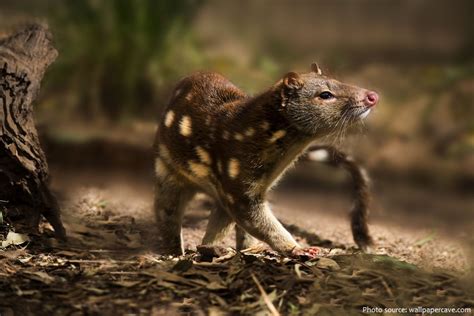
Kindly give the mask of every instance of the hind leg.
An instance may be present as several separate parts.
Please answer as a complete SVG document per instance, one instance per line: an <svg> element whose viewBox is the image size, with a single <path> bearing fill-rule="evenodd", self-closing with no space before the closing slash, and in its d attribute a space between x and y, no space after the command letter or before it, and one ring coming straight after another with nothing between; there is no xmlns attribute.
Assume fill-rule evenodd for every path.
<svg viewBox="0 0 474 316"><path fill-rule="evenodd" d="M205 235L201 244L206 245L213 246L224 238L235 224L233 220L222 207L217 207L216 209L212 210L209 219Z"/></svg>
<svg viewBox="0 0 474 316"><path fill-rule="evenodd" d="M244 230L238 226L236 226L234 221L222 207L218 207L218 208L212 211L210 215L205 235L202 242L203 245L209 245L214 246L227 236L230 230L235 226L236 238L236 249L239 250L250 248L259 244L260 242L255 238L249 234Z"/></svg>
<svg viewBox="0 0 474 316"><path fill-rule="evenodd" d="M161 170L161 172L157 174L155 186L155 196L154 207L158 231L158 253L165 255L182 255L184 252L182 242L182 223L185 207L195 194L195 190L187 183L182 182L165 170Z"/></svg>
<svg viewBox="0 0 474 316"><path fill-rule="evenodd" d="M236 235L236 248L238 251L254 247L260 244L259 240L255 238L240 227L236 225L235 229Z"/></svg>
<svg viewBox="0 0 474 316"><path fill-rule="evenodd" d="M246 199L242 197L239 201L240 202L229 209L229 214L236 222L240 228L253 236L253 237L266 243L274 250L287 254L291 253L296 249L302 249L299 245L272 213L268 203L263 199Z"/></svg>

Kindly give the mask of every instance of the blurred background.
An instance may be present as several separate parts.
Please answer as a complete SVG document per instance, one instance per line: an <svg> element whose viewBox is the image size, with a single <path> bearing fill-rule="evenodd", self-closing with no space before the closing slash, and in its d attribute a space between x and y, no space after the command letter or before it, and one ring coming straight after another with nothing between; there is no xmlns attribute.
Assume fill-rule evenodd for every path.
<svg viewBox="0 0 474 316"><path fill-rule="evenodd" d="M400 225L456 231L464 239L471 235L465 225L471 225L474 218L474 47L473 0L418 0L414 1L372 0L229 1L207 0L140 1L112 0L2 0L0 4L0 36L6 36L26 23L34 21L47 22L52 31L59 57L46 74L40 96L36 103L36 118L49 159L57 188L98 183L106 187L117 178L130 185L131 177L148 189L152 177L150 149L157 119L166 104L173 86L183 76L200 69L219 71L248 93L256 93L270 86L289 70L308 71L311 62L317 61L328 76L380 92L381 102L364 126L347 136L338 146L351 153L366 166L372 176L375 195L374 220L396 222ZM345 211L348 207L337 204L346 197L349 183L343 172L302 162L281 185L282 197L287 192L290 201L301 193L309 206L320 205L324 209Z"/></svg>

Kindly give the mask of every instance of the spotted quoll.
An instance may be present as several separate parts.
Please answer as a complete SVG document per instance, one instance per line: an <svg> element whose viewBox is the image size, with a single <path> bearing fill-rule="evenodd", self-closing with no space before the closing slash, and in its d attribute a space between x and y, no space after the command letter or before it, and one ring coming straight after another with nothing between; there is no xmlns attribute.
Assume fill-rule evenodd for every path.
<svg viewBox="0 0 474 316"><path fill-rule="evenodd" d="M155 163L156 182L155 195L155 209L158 228L160 253L178 255L183 253L181 230L183 215L187 204L197 191L203 191L215 200L217 207L211 212L206 232L202 241L203 245L216 245L236 223L237 249L252 247L258 241L263 241L276 251L289 255L314 254L317 248L302 248L273 214L266 199L267 192L312 142L326 135L339 132L354 122L364 119L378 102L378 96L375 92L339 82L323 75L317 64L313 64L310 72L299 74L291 71L266 91L256 96L248 96L223 76L212 72L199 72L182 79L175 88L170 101L159 124L154 146L156 154ZM360 205L352 211L352 228L355 241L363 249L371 242L366 223L366 207ZM333 151L331 160L340 162L349 161L337 151ZM364 181L362 172L359 180Z"/></svg>

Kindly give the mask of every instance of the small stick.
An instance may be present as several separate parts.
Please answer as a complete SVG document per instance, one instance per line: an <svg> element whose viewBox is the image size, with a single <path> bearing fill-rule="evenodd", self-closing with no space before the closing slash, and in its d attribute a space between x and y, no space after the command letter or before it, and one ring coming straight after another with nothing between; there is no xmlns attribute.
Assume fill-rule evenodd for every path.
<svg viewBox="0 0 474 316"><path fill-rule="evenodd" d="M262 286L256 277L252 272L251 275L251 276L253 280L256 284L262 296L264 301L272 315L275 316L280 316L280 314L270 299Z"/></svg>
<svg viewBox="0 0 474 316"><path fill-rule="evenodd" d="M110 263L117 264L115 263L133 264L137 262L135 261L129 261L111 260L104 259L98 260L86 260L81 259L75 260L75 259L73 260L67 260L67 262L72 263Z"/></svg>
<svg viewBox="0 0 474 316"><path fill-rule="evenodd" d="M227 264L216 262L218 263L212 262L194 262L193 260L193 265L200 267L219 268L225 268L229 266Z"/></svg>
<svg viewBox="0 0 474 316"><path fill-rule="evenodd" d="M395 297L394 296L394 295L388 284L383 277L380 277L380 280L385 289L391 298Z"/></svg>

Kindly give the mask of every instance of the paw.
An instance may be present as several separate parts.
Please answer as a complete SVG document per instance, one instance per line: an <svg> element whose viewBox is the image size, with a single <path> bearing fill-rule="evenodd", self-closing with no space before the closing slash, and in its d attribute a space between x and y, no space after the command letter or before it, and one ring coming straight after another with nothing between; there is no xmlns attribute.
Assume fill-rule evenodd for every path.
<svg viewBox="0 0 474 316"><path fill-rule="evenodd" d="M314 258L320 253L320 249L317 247L313 247L308 247L302 248L298 247L293 249L291 252L291 256L293 257L297 257Z"/></svg>

